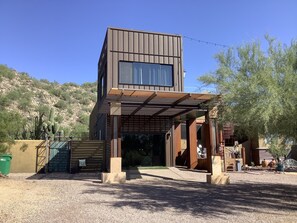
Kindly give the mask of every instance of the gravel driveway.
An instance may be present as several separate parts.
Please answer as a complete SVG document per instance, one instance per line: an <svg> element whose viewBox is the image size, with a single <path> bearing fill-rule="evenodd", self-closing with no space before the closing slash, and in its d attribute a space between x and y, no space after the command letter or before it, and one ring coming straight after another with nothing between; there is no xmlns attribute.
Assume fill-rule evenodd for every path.
<svg viewBox="0 0 297 223"><path fill-rule="evenodd" d="M162 177L129 180L126 184L116 185L101 184L97 174L54 174L44 175L10 174L10 178L0 178L0 222L138 222L259 222L297 222L297 174L278 174L265 172L257 173L230 173L231 185L219 186L205 184L205 173L185 171L179 171L189 178L181 180ZM148 175L152 176L156 173L153 169Z"/></svg>

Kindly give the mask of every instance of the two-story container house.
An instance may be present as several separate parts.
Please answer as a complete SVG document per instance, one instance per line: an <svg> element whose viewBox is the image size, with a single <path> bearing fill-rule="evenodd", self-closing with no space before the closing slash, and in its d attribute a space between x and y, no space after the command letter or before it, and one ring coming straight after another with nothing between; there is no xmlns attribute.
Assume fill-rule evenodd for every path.
<svg viewBox="0 0 297 223"><path fill-rule="evenodd" d="M187 166L194 169L197 164L197 141L196 118L208 114L206 103L217 96L210 94L197 94L183 92L184 88L184 80L182 37L177 35L112 28L108 27L98 64L98 95L97 102L92 112L90 120L90 139L106 140L106 148L104 152L104 167L108 172L110 179L118 177L122 167L137 166L174 166L176 158L180 149L180 123L186 123L187 135ZM215 132L211 130L211 122L205 124L205 146L211 148L216 146L215 137Z"/></svg>

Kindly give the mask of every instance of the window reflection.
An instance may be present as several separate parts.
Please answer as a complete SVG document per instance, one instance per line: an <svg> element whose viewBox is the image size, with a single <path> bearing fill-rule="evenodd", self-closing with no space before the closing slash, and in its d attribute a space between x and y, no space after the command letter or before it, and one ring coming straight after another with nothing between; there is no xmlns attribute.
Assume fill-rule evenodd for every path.
<svg viewBox="0 0 297 223"><path fill-rule="evenodd" d="M144 85L167 86L173 86L172 69L172 65L154 64L149 63L127 62L119 62L119 80L121 84L129 84Z"/></svg>

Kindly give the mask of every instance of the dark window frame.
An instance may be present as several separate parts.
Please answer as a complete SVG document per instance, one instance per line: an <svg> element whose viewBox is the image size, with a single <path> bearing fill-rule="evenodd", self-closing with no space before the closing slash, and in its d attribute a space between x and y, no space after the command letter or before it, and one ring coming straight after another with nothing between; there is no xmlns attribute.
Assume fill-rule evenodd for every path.
<svg viewBox="0 0 297 223"><path fill-rule="evenodd" d="M107 63L105 63L104 67L103 65L103 70L100 71L99 76L98 83L97 83L99 87L98 90L99 99L102 100L106 95L106 87L107 81L106 83L107 75Z"/></svg>
<svg viewBox="0 0 297 223"><path fill-rule="evenodd" d="M168 64L154 63L140 62L134 61L130 61L120 60L118 63L118 84L124 85L139 86L144 86L161 87L174 87L174 68L173 64ZM164 85L156 84L158 85L150 84L144 84L126 83L122 83L120 77L120 62L131 63L133 67L133 63L136 64L143 64L160 65L171 66L172 70L171 77L171 85ZM132 77L133 75L133 70L134 70L132 66Z"/></svg>

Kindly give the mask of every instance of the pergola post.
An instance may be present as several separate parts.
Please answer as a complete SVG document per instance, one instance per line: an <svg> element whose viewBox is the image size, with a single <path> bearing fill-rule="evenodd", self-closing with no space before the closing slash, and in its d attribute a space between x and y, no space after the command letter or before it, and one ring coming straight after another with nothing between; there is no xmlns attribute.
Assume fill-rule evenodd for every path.
<svg viewBox="0 0 297 223"><path fill-rule="evenodd" d="M189 169L193 169L197 166L198 162L197 149L197 137L196 122L196 118L192 118L186 121L187 139L187 147L188 151L187 156L187 166Z"/></svg>
<svg viewBox="0 0 297 223"><path fill-rule="evenodd" d="M222 167L221 158L219 154L217 153L218 137L218 130L216 121L217 117L217 108L215 107L210 111L209 111L206 117L207 119L209 130L209 139L210 145L209 147L210 155L211 174L207 175L207 182L211 184L229 184L230 182L229 176L226 175L222 173Z"/></svg>
<svg viewBox="0 0 297 223"><path fill-rule="evenodd" d="M121 145L121 103L115 102L111 102L110 105L110 153L109 172L107 173L102 173L102 177L101 178L103 183L124 183L126 180L126 173L122 171Z"/></svg>
<svg viewBox="0 0 297 223"><path fill-rule="evenodd" d="M181 159L181 124L180 122L176 122L174 125L174 140L175 150L174 152L175 158L177 162L176 164L179 165L181 164L178 162L178 159Z"/></svg>
<svg viewBox="0 0 297 223"><path fill-rule="evenodd" d="M212 170L211 159L212 154L211 153L211 145L210 134L210 130L208 121L208 117L206 115L206 122L204 122L203 127L203 133L205 141L206 154L207 164L207 170L210 174Z"/></svg>

